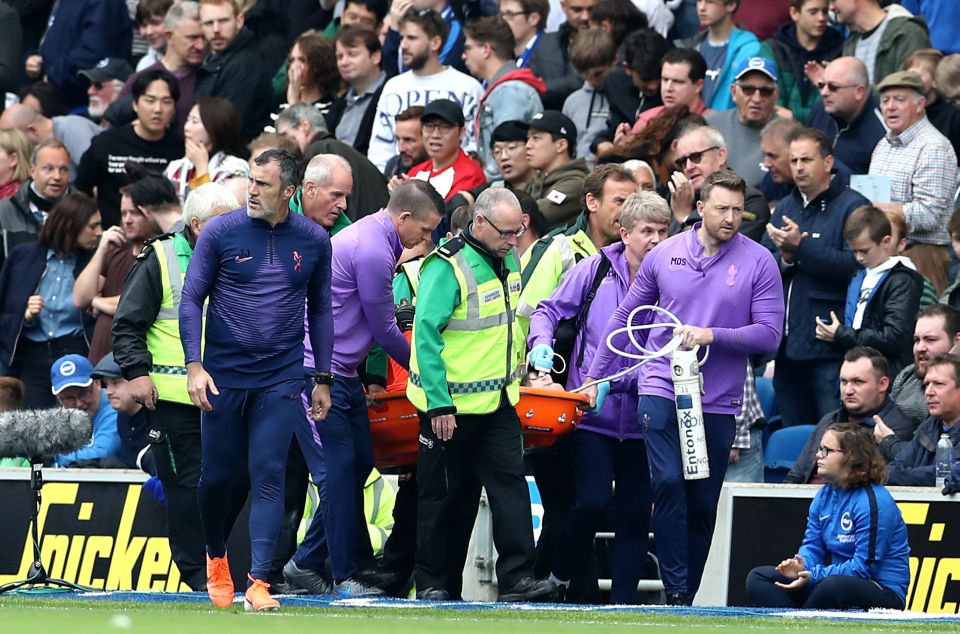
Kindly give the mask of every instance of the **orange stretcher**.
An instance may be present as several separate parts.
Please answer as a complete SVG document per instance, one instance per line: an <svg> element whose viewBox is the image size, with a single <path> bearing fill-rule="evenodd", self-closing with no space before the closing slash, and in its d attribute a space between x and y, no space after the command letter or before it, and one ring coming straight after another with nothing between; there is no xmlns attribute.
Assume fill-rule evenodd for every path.
<svg viewBox="0 0 960 634"><path fill-rule="evenodd" d="M375 466L381 467L416 464L418 452L419 420L416 409L406 398L403 390L396 390L375 396L376 404L368 408ZM558 438L573 431L581 419L582 413L578 406L586 406L589 400L584 395L554 390L526 387L520 387L521 397L516 408L522 426L525 449L552 445Z"/></svg>

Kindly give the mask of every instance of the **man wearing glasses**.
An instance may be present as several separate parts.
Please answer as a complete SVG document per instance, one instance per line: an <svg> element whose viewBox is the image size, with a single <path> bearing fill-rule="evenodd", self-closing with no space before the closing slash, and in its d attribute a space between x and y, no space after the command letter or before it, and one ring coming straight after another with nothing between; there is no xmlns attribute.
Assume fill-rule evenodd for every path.
<svg viewBox="0 0 960 634"><path fill-rule="evenodd" d="M487 490L493 512L494 542L499 554L496 564L500 601L552 600L557 587L551 582L534 579L534 549L529 494L524 474L520 423L515 410L524 363L525 344L514 314L520 291L519 261L516 252L517 240L524 230L520 205L515 195L504 188L491 188L480 194L475 202L473 222L459 235L432 252L422 264L406 394L420 413L419 455L417 477L419 486L417 550L414 574L418 599L449 600L451 584L457 583L448 574L454 548L463 547L452 534L451 519L463 505L478 503L474 496L465 494L463 487L477 477Z"/></svg>
<svg viewBox="0 0 960 634"><path fill-rule="evenodd" d="M778 118L776 104L779 94L776 66L771 62L761 57L752 57L741 64L737 70L734 83L729 88L736 108L706 115L707 123L722 134L727 143L728 151L728 166L742 176L749 186L756 187L763 181L764 172L762 168L763 154L760 145L761 131L766 124Z"/></svg>
<svg viewBox="0 0 960 634"><path fill-rule="evenodd" d="M855 57L839 57L824 68L817 84L822 100L813 106L809 120L809 126L823 131L832 142L837 159L850 168L852 174L867 174L873 149L888 130L879 109L879 102L871 91L866 67L863 62Z"/></svg>
<svg viewBox="0 0 960 634"><path fill-rule="evenodd" d="M98 381L92 378L93 368L88 359L82 355L72 354L57 359L51 367L51 380L52 390L62 408L80 410L90 418L92 426L92 438L88 445L71 453L58 455L55 459L55 464L59 467L76 466L88 466L88 462L119 454L121 442L117 429L117 413L110 404ZM87 464L78 465L82 461Z"/></svg>
<svg viewBox="0 0 960 634"><path fill-rule="evenodd" d="M712 174L726 168L729 155L724 137L714 128L706 125L687 129L678 139L675 153L676 157L668 186L670 193L670 204L673 214L669 232L671 236L701 220L695 206L704 180ZM757 242L763 237L770 213L767 202L757 188L746 186L745 209L739 231Z"/></svg>
<svg viewBox="0 0 960 634"><path fill-rule="evenodd" d="M460 146L465 133L465 121L461 105L451 100L438 98L427 105L421 118L422 135L428 159L422 163L413 167L409 172L409 178L428 181L447 202L460 191L467 190L485 183L487 179L480 165L470 158Z"/></svg>

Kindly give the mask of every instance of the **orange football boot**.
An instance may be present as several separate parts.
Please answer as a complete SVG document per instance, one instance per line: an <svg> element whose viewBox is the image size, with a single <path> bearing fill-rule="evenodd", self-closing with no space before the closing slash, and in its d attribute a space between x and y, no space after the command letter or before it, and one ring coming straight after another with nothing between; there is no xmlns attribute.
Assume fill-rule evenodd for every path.
<svg viewBox="0 0 960 634"><path fill-rule="evenodd" d="M279 609L280 603L269 594L269 584L248 574L248 578L252 584L247 589L245 595L245 610L248 612L258 612L275 611Z"/></svg>
<svg viewBox="0 0 960 634"><path fill-rule="evenodd" d="M224 608L232 606L234 598L234 586L226 555L219 558L211 558L207 554L207 590L209 598L216 607Z"/></svg>

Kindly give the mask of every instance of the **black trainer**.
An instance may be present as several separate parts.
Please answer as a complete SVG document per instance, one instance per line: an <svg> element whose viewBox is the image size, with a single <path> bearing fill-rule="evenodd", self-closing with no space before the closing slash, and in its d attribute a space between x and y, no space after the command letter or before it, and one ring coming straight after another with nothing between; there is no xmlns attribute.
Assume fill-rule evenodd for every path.
<svg viewBox="0 0 960 634"><path fill-rule="evenodd" d="M339 596L343 598L377 597L386 595L382 588L368 585L355 578L348 578L334 585L333 591Z"/></svg>
<svg viewBox="0 0 960 634"><path fill-rule="evenodd" d="M310 569L300 568L292 559L283 567L283 575L287 586L291 589L298 589L310 594L325 595L333 593L333 584L321 573Z"/></svg>
<svg viewBox="0 0 960 634"><path fill-rule="evenodd" d="M397 573L386 569L378 568L371 568L360 573L359 578L363 583L380 588L389 595L396 596L401 593L408 579L404 579ZM403 596L407 596L404 592Z"/></svg>
<svg viewBox="0 0 960 634"><path fill-rule="evenodd" d="M556 584L552 581L548 579L540 580L536 580L531 577L524 577L510 588L500 593L498 597L498 602L548 602L556 600L558 596L558 589Z"/></svg>
<svg viewBox="0 0 960 634"><path fill-rule="evenodd" d="M693 598L679 592L668 592L666 595L666 605L671 606L692 606Z"/></svg>
<svg viewBox="0 0 960 634"><path fill-rule="evenodd" d="M416 596L417 600L432 601L447 601L450 599L449 594L445 589L437 587L430 587L426 589L417 591Z"/></svg>

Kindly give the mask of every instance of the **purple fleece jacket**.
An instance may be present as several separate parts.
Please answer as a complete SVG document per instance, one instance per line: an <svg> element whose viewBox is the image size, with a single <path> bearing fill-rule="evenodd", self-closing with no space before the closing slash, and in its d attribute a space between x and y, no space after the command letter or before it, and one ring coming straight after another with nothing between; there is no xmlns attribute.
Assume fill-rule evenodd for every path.
<svg viewBox="0 0 960 634"><path fill-rule="evenodd" d="M392 285L396 267L402 248L399 235L387 211L382 210L374 214L363 218L339 232L332 240L333 250L331 269L331 283L335 335L331 371L342 376L357 377L357 368L367 355L375 341L386 353L405 368L409 365L410 346L400 331L396 321Z"/></svg>
<svg viewBox="0 0 960 634"><path fill-rule="evenodd" d="M603 344L600 338L609 318L627 295L630 285L628 264L624 254L625 244L618 243L600 249L611 262L610 269L598 288L589 310L583 330L578 334L574 347L573 361L568 374L566 388L570 390L582 384L598 346ZM600 254L584 259L572 269L548 299L541 301L531 316L528 343L530 349L539 344L553 345L555 330L560 321L577 316L593 282L601 260ZM622 440L640 438L644 436L637 420L636 372L620 379L599 414L585 414L578 428ZM636 362L618 355L611 367L611 373L623 369ZM577 366L575 362L584 338L586 339L582 366Z"/></svg>
<svg viewBox="0 0 960 634"><path fill-rule="evenodd" d="M784 319L784 302L781 278L775 261L767 249L738 233L722 245L718 254L708 257L703 256L703 246L696 235L702 223L697 223L692 230L675 236L660 244L646 256L626 298L612 315L599 341L605 341L611 332L624 326L630 312L638 306L656 304L676 315L684 325L712 328L714 336L708 359L702 368L704 386L703 409L705 413L736 414L741 410L748 354L775 352L779 347ZM668 358L659 358L642 366L638 394L675 399ZM598 378L612 374L618 367L614 353L602 345L593 361L588 376ZM637 332L637 340L646 348L656 350L667 344L672 337L672 328L663 328ZM621 333L613 342L617 348L627 350L630 345L627 335ZM652 315L648 312L641 321L651 321Z"/></svg>

